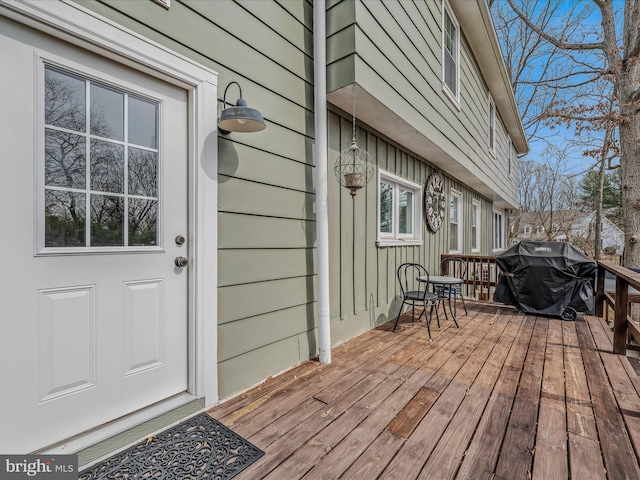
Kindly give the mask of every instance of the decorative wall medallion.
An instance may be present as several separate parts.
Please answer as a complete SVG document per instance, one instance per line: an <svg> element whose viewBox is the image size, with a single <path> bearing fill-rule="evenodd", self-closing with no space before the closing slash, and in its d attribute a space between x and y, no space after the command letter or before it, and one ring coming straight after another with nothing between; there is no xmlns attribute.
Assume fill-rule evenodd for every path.
<svg viewBox="0 0 640 480"><path fill-rule="evenodd" d="M436 232L441 226L444 218L446 207L446 199L444 189L444 183L442 178L439 174L434 173L427 180L425 191L425 213L428 225L433 232Z"/></svg>

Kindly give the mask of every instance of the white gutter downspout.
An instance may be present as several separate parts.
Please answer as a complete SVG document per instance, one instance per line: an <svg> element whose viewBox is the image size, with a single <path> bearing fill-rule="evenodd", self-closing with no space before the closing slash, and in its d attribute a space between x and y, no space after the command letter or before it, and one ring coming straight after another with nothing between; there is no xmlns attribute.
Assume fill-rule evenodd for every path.
<svg viewBox="0 0 640 480"><path fill-rule="evenodd" d="M314 16L313 28L314 44L314 112L315 134L316 186L316 217L317 239L317 285L318 317L319 359L321 363L331 363L330 311L329 284L328 196L327 177L328 172L327 135L326 69L326 9L325 0L315 0L313 8Z"/></svg>

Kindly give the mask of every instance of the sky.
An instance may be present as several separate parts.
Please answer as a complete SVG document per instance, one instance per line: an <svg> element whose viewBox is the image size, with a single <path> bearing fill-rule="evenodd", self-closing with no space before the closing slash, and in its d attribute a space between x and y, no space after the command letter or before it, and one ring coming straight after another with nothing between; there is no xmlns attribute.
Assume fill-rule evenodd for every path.
<svg viewBox="0 0 640 480"><path fill-rule="evenodd" d="M566 173L570 175L579 175L597 162L593 157L585 157L582 153L586 147L572 146L572 141L586 138L587 134L579 135L574 127L561 124L553 127L544 126L538 131L547 141L535 140L530 142L530 152L524 159L540 161L550 154L547 150L547 143L553 143L557 149L566 151ZM552 20L550 24L552 28L561 28L567 24L566 16L570 13L574 5L581 11L586 8L590 9L588 15L580 23L579 32L581 37L572 39L575 43L584 42L596 42L600 41L598 33L601 29L601 13L591 0L561 0L557 14ZM544 54L537 57L530 57L527 64L529 78L537 78L542 70L549 57ZM584 63L595 65L602 65L602 59L597 57L597 52L576 53ZM621 12L624 6L624 0L614 0L614 8ZM495 0L496 3L500 2L501 6L508 6L506 0ZM591 133L597 139L603 137L603 133ZM538 5L548 5L548 0L539 0ZM562 67L566 65L555 65L551 63L551 68ZM528 2L531 6L535 0L520 0ZM620 28L621 23L619 14L617 23ZM498 29L499 39L502 32ZM510 34L515 29L509 29ZM571 63L565 59L566 64ZM601 144L601 139L596 142Z"/></svg>

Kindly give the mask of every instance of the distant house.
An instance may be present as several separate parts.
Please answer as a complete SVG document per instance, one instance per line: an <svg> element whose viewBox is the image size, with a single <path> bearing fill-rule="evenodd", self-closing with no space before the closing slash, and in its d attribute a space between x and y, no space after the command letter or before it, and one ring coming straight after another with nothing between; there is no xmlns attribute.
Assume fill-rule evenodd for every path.
<svg viewBox="0 0 640 480"><path fill-rule="evenodd" d="M592 254L595 231L594 224L595 212L583 212L575 210L562 210L554 212L526 212L515 215L511 223L511 244L524 240L545 241L566 241ZM624 244L624 232L608 218L603 217L602 222L601 245L602 249L609 247L615 249L617 255L622 255Z"/></svg>
<svg viewBox="0 0 640 480"><path fill-rule="evenodd" d="M5 73L0 78L0 144L5 169L0 190L6 233L0 239L4 253L0 347L0 383L12 391L0 398L1 453L42 451L77 452L156 417L153 427L218 403L389 320L398 313L397 267L404 262L419 262L437 274L442 253L490 255L507 247L508 211L517 208L517 157L529 150L486 0L438 0L407 2L347 0L252 1L62 1L0 0L0 56ZM369 153L373 179L352 197L334 175L335 162L352 141L355 108L357 144ZM252 133L218 132L217 117L240 97L263 114L267 129ZM328 189L317 188L326 176ZM326 156L327 170L317 169Z"/></svg>
<svg viewBox="0 0 640 480"><path fill-rule="evenodd" d="M622 255L624 246L625 238L624 232L615 224L606 217L602 217L601 246L602 249L609 248L614 248L617 255ZM576 219L571 228L570 237L576 239L582 239L587 242L594 238L594 230L595 212L584 213L582 217Z"/></svg>

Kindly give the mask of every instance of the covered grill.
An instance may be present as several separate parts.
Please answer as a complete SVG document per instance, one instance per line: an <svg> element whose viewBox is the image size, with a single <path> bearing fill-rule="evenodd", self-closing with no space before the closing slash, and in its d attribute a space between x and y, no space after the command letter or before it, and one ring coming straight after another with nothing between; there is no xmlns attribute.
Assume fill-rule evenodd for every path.
<svg viewBox="0 0 640 480"><path fill-rule="evenodd" d="M593 314L595 302L594 297L595 275L598 264L573 246L564 242L539 242L525 241L517 244L504 252L496 258L496 263L500 270L497 287L494 297L495 301L511 305L526 313L560 316L565 319L575 319L578 312Z"/></svg>

